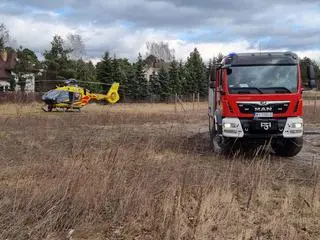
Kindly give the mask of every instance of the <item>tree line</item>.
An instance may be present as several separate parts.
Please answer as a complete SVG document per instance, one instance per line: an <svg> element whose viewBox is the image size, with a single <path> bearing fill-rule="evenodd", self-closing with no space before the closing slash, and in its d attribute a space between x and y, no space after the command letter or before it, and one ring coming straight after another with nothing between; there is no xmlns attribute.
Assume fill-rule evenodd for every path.
<svg viewBox="0 0 320 240"><path fill-rule="evenodd" d="M194 48L186 59L176 60L174 54L174 49L170 49L167 43L161 42L147 42L147 52L144 57L139 53L135 61L131 62L126 58L120 58L107 51L104 52L100 61L95 65L90 60L85 62L85 44L79 34L69 34L65 39L58 35L53 36L50 48L42 52L43 60L39 60L35 52L28 48L21 47L14 49L9 46L10 38L9 32L2 23L0 26L0 50L6 49L7 50L15 51L19 60L14 70L19 79L18 83L23 92L26 80L22 77L27 73L35 73L39 91L44 90L40 88L46 80L60 80L73 78L79 80L83 86L93 91L104 92L109 89L109 85L115 82L120 82L120 94L125 98L135 100L143 100L153 98L163 101L171 97L176 94L180 96L189 96L195 93L203 97L207 96L209 75L212 64L221 61L223 57L222 53L212 57L206 64L197 48ZM311 62L316 68L317 75L320 75L319 67L314 60L305 57L300 60L303 80L307 81L306 73L307 65ZM145 78L150 68L156 63L158 68L152 68L153 72L149 72L148 79ZM13 89L16 81L11 80L10 81ZM54 86L55 84L46 84L46 86Z"/></svg>

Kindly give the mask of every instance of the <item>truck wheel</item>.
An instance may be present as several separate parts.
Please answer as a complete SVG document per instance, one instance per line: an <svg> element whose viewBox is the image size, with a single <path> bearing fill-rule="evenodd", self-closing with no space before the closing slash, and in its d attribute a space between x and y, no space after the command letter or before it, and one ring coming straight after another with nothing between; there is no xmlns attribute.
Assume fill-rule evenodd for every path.
<svg viewBox="0 0 320 240"><path fill-rule="evenodd" d="M220 142L218 143L222 153L231 156L235 154L236 154L237 150L240 149L241 146L240 146L238 141L235 139L234 138L220 137Z"/></svg>
<svg viewBox="0 0 320 240"><path fill-rule="evenodd" d="M298 154L301 150L303 146L303 138L301 137L299 138L287 138L276 139L272 141L271 146L275 153L280 156L283 157L292 157Z"/></svg>
<svg viewBox="0 0 320 240"><path fill-rule="evenodd" d="M237 149L238 145L236 145L236 141L235 139L222 136L221 137L222 131L223 130L218 127L220 126L216 127L219 129L216 129L215 122L213 119L213 123L209 126L211 127L210 132L210 145L214 152L225 154L234 154L236 149Z"/></svg>

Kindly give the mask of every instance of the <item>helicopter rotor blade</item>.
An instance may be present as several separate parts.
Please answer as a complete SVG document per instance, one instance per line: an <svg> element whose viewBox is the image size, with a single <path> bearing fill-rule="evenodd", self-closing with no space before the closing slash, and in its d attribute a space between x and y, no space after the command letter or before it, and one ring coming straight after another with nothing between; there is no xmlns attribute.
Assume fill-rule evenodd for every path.
<svg viewBox="0 0 320 240"><path fill-rule="evenodd" d="M111 86L113 84L109 84L101 82L86 81L76 80L77 82L82 83L87 83L101 85ZM65 80L37 80L34 82L61 82L63 83L69 80L67 79Z"/></svg>
<svg viewBox="0 0 320 240"><path fill-rule="evenodd" d="M94 84L111 86L113 84L109 84L101 82L86 81L81 81L77 80L77 82L87 83Z"/></svg>

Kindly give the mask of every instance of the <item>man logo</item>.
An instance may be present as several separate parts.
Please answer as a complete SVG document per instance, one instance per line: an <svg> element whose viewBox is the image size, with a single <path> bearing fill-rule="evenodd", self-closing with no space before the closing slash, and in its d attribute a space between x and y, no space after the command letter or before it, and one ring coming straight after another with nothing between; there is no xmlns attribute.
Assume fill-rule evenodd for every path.
<svg viewBox="0 0 320 240"><path fill-rule="evenodd" d="M265 106L267 106L268 105L266 101L262 101L261 100L260 105Z"/></svg>
<svg viewBox="0 0 320 240"><path fill-rule="evenodd" d="M268 131L270 127L271 129L271 123L269 122L261 122L261 128L262 128L267 131L267 129Z"/></svg>
<svg viewBox="0 0 320 240"><path fill-rule="evenodd" d="M271 107L256 107L254 108L256 112L272 112L273 110L273 108Z"/></svg>

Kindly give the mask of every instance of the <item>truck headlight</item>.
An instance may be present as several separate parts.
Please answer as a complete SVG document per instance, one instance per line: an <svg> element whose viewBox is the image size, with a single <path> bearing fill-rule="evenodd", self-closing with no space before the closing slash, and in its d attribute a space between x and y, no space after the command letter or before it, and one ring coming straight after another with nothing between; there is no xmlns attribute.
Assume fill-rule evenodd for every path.
<svg viewBox="0 0 320 240"><path fill-rule="evenodd" d="M241 124L240 120L237 118L231 118L227 117L222 120L222 135L226 137L239 138L240 136L240 138L244 136L244 133Z"/></svg>
<svg viewBox="0 0 320 240"><path fill-rule="evenodd" d="M226 129L235 128L237 128L237 124L233 123L224 123L223 127Z"/></svg>
<svg viewBox="0 0 320 240"><path fill-rule="evenodd" d="M302 137L303 133L303 119L299 117L288 117L287 120L283 133L283 136L286 138Z"/></svg>
<svg viewBox="0 0 320 240"><path fill-rule="evenodd" d="M302 123L292 123L291 126L291 128L296 128L297 129L302 128Z"/></svg>

